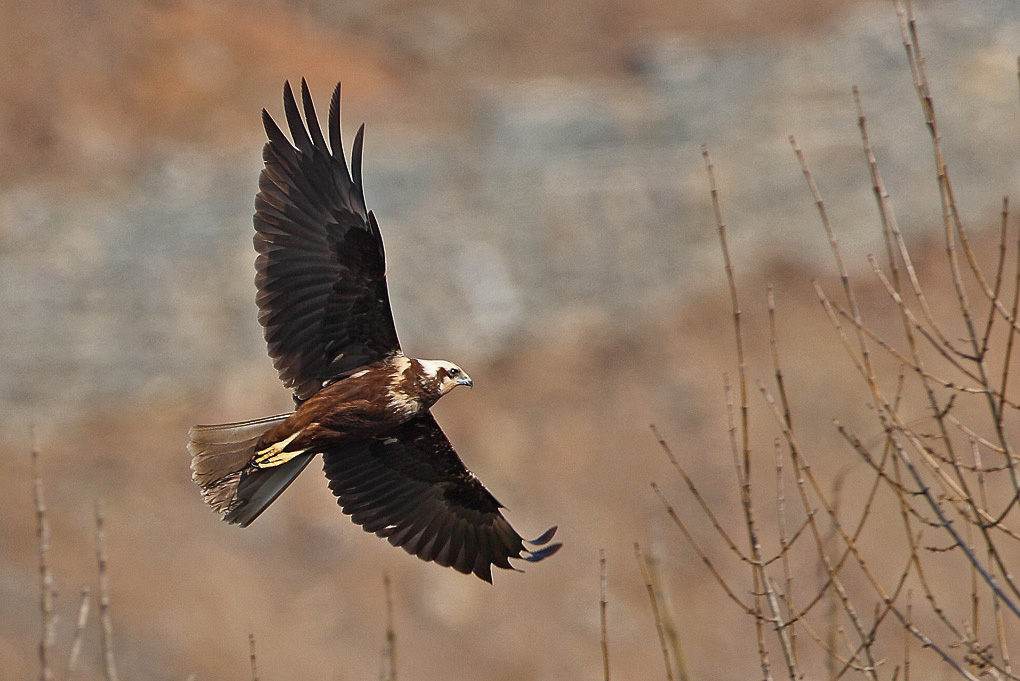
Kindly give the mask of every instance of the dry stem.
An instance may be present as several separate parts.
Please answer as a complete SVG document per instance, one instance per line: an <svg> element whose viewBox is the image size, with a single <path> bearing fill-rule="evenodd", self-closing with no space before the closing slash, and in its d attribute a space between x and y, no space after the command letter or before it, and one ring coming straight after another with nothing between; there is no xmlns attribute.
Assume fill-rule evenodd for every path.
<svg viewBox="0 0 1020 681"><path fill-rule="evenodd" d="M55 621L53 600L54 596L54 583L49 561L49 554L51 546L51 533L44 496L40 465L40 456L34 426L31 431L31 456L34 500L37 525L38 556L40 593L40 605L42 628L38 650L40 666L40 681L52 681L53 676L50 660L50 651L53 642Z"/></svg>

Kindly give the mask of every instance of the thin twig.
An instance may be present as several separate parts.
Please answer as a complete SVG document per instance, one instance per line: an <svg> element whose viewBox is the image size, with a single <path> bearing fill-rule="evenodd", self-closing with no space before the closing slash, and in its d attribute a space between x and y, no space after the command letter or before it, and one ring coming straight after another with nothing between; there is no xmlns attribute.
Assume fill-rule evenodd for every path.
<svg viewBox="0 0 1020 681"><path fill-rule="evenodd" d="M1017 333L1017 325L1013 323L1009 325L1003 362L1002 375L1000 381L999 394L1004 402L1008 383L1009 370L1011 365L1012 353ZM1011 319L1015 320L1020 309L1020 229L1018 235L1016 243L1016 254L1014 260L1014 284L1012 295ZM1008 212L1008 198L1003 199L1003 213ZM1004 411L1001 403L998 412L999 420L1003 419ZM1000 422L1000 429L1004 426ZM1011 461L1009 465L1016 465Z"/></svg>
<svg viewBox="0 0 1020 681"><path fill-rule="evenodd" d="M977 570L970 566L971 594L971 615L970 620L973 630L974 639L980 635L980 607L979 576ZM974 527L974 523L966 523L964 527L967 541L969 545L974 545L973 531ZM980 454L977 443L972 438L971 443L971 451L976 465L980 458ZM982 484L983 476L978 475L979 494Z"/></svg>
<svg viewBox="0 0 1020 681"><path fill-rule="evenodd" d="M687 670L686 658L680 638L671 606L658 571L658 562L653 556L647 563L654 591L660 604L660 614L666 639L673 654L673 660L675 664L678 681L691 681L691 677Z"/></svg>
<svg viewBox="0 0 1020 681"><path fill-rule="evenodd" d="M107 570L108 563L106 549L106 534L104 526L104 515L101 502L97 502L95 508L95 522L97 547L96 551L98 571L99 597L99 613L101 625L101 641L104 671L106 681L118 681L113 646L113 629L110 611L110 599L109 582Z"/></svg>
<svg viewBox="0 0 1020 681"><path fill-rule="evenodd" d="M698 489L690 475L677 458L669 445L661 435L653 423L650 428L660 447L683 480L697 502L699 506L711 523L715 531L733 553L743 562L750 562L749 558L742 553L725 529L707 501Z"/></svg>
<svg viewBox="0 0 1020 681"><path fill-rule="evenodd" d="M782 402L784 418L788 427L793 430L792 415L785 387L783 372L779 356L775 296L773 287L770 283L767 287L766 298L769 324L770 346L772 356L774 373L778 393Z"/></svg>
<svg viewBox="0 0 1020 681"><path fill-rule="evenodd" d="M42 478L40 468L40 455L34 425L31 429L31 457L34 499L37 525L38 561L40 592L41 630L38 654L40 665L40 681L52 681L53 675L50 660L50 650L53 644L55 619L54 614L54 582L49 560L49 554L51 547L51 532L44 495Z"/></svg>
<svg viewBox="0 0 1020 681"><path fill-rule="evenodd" d="M719 194L714 171L714 165L709 154L707 146L702 145L702 153L710 186L710 194L722 251L730 296L734 327L734 334L737 346L738 376L740 381L742 438L745 448L749 445L749 419L748 390L746 380L746 357L744 351L741 324L742 315L732 262L730 256L725 223L722 216ZM749 457L745 457L745 480L749 475Z"/></svg>
<svg viewBox="0 0 1020 681"><path fill-rule="evenodd" d="M610 681L610 662L608 640L607 613L608 602L607 591L607 567L604 549L599 548L599 555L600 577L600 617L601 649L605 681Z"/></svg>
<svg viewBox="0 0 1020 681"><path fill-rule="evenodd" d="M396 652L396 634L394 620L394 612L391 580L387 572L384 576L384 585L386 609L386 644L383 656L386 673L383 677L384 681L396 681L397 677Z"/></svg>
<svg viewBox="0 0 1020 681"><path fill-rule="evenodd" d="M996 318L997 304L1001 305L1001 290L1004 278L1005 263L1008 253L1008 224L1009 218L1008 197L1004 197L1001 211L999 248L998 246L994 283L993 296L990 302L984 331L981 338L980 347L980 355L986 354L990 345L990 339Z"/></svg>
<svg viewBox="0 0 1020 681"><path fill-rule="evenodd" d="M732 400L728 384L726 388L728 412L731 420L730 432L731 450L735 460L742 507L751 557L752 595L755 605L755 623L761 670L766 681L773 679L763 627L762 604L763 593L771 588L769 581L763 575L761 552L750 491L751 477L749 406L746 364L742 326L742 314L721 206L714 168L707 146L702 145L702 153L709 182L711 200L721 247L730 296L737 355L740 402L740 446L737 445L735 425L732 424Z"/></svg>
<svg viewBox="0 0 1020 681"><path fill-rule="evenodd" d="M743 602L736 594L729 584L716 567L702 546L697 542L689 528L666 498L657 484L652 482L651 487L663 505L669 517L680 530L687 541L695 551L713 578L726 594L746 615L758 617L752 607Z"/></svg>
<svg viewBox="0 0 1020 681"><path fill-rule="evenodd" d="M1013 677L1002 609L997 597L993 592L992 597L992 609L999 649L1003 662L1002 666L1007 675ZM982 506L987 507L988 503L986 482L982 467L980 447L974 447L973 452L977 474L978 488ZM990 565L994 562L991 546L988 550L988 559ZM1018 279L1020 281L1020 272L1017 273Z"/></svg>
<svg viewBox="0 0 1020 681"><path fill-rule="evenodd" d="M903 667L904 681L909 681L910 677L911 661L910 657L912 637L905 634L904 641L904 662ZM908 623L912 623L912 592L908 589L906 598L907 602L905 616Z"/></svg>
<svg viewBox="0 0 1020 681"><path fill-rule="evenodd" d="M836 517L832 519L830 530L823 536L826 546L825 550L830 554L836 553L838 549L835 545L835 541L838 534L835 527L839 522L838 515L841 505L841 493L846 474L845 470L838 473L832 485L833 498L831 504ZM833 652L837 650L837 638L840 631L839 622L839 600L836 593L833 589L830 594L826 611L826 639L827 648ZM831 653L826 659L826 670L830 681L834 681L838 677L837 672L838 657Z"/></svg>
<svg viewBox="0 0 1020 681"><path fill-rule="evenodd" d="M74 636L70 650L66 667L65 676L65 681L70 681L72 675L76 672L83 641L84 634L89 617L91 601L91 590L86 586L82 587Z"/></svg>
<svg viewBox="0 0 1020 681"><path fill-rule="evenodd" d="M794 668L798 668L799 664L797 652L796 605L794 594L793 577L790 561L790 551L796 536L791 541L787 532L785 484L783 473L783 457L780 438L776 438L774 443L775 457L777 529L779 535L780 551L784 581L784 593L783 600L786 607L790 653Z"/></svg>
<svg viewBox="0 0 1020 681"><path fill-rule="evenodd" d="M762 578L766 585L765 594L777 626L776 630L783 652L789 678L794 679L802 678L799 668L796 649L795 608L789 559L789 546L787 540L785 524L785 503L782 473L782 460L778 438L775 444L776 456L777 511L779 525L781 556L783 565L785 589L783 600L786 607L786 618L783 622L776 591L762 566ZM765 295L768 312L770 345L775 379L782 404L785 427L792 432L793 428L792 412L787 395L779 353L774 290L770 284Z"/></svg>
<svg viewBox="0 0 1020 681"><path fill-rule="evenodd" d="M839 244L829 218L824 201L816 184L803 152L792 134L789 140L807 183L818 212L832 252L834 256L840 279L855 325L858 330L858 342L861 353L861 360L867 370L868 375L874 375L870 354L865 336L860 330L864 325L847 269L844 262Z"/></svg>
<svg viewBox="0 0 1020 681"><path fill-rule="evenodd" d="M661 615L660 610L647 560L641 550L639 544L634 542L635 555L642 573L646 589L648 594L665 667L667 681L674 681L674 676Z"/></svg>
<svg viewBox="0 0 1020 681"><path fill-rule="evenodd" d="M257 665L256 646L255 638L254 634L250 632L249 635L249 651L251 675L251 681L258 681Z"/></svg>

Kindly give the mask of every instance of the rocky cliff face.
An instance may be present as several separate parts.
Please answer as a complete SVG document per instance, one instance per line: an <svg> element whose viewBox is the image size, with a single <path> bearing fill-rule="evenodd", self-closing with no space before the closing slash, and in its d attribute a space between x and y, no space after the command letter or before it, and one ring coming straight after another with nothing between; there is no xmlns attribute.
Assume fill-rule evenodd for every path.
<svg viewBox="0 0 1020 681"><path fill-rule="evenodd" d="M873 140L903 227L908 233L939 220L932 163L892 7L879 3L847 8L807 35L732 41L647 32L634 38L616 73L527 78L499 75L405 96L461 100L460 119L450 126L434 119L418 130L399 91L387 94L397 111L367 122L366 191L388 241L394 304L406 345L484 359L555 320L596 315L626 323L645 308L697 288L716 266L715 238L699 144L708 143L717 164L726 218L736 242L759 263L774 257L814 260L824 256L824 242L786 136L799 137L845 245L862 251L876 248L871 191L860 148L850 87L858 84L870 119ZM259 169L257 108L247 115L231 121L248 141L225 149L163 140L132 150L122 162L102 158L98 175L90 174L88 153L71 172L52 179L39 174L0 186L0 305L5 311L0 340L9 368L0 374L0 404L21 406L125 398L153 384L180 385L232 365L259 361L260 342L252 311L250 212ZM1020 42L1020 21L1010 2L950 3L925 7L919 18L942 125L952 133L947 152L968 208L991 219L1014 171L1018 133L1012 52ZM430 322L451 308L462 311L463 324L438 326ZM357 84L346 89L348 111L361 112ZM279 113L277 93L268 90L263 104ZM223 90L217 96L226 108L232 93ZM439 51L432 64L455 58Z"/></svg>

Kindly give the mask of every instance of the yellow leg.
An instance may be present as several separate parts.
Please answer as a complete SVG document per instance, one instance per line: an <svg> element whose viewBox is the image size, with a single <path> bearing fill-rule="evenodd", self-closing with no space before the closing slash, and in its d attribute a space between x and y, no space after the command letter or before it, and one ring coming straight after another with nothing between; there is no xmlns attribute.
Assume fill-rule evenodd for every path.
<svg viewBox="0 0 1020 681"><path fill-rule="evenodd" d="M281 465L301 454L306 450L290 451L284 451L287 446L302 432L298 431L285 439L257 452L253 462L254 465L259 468L267 468Z"/></svg>

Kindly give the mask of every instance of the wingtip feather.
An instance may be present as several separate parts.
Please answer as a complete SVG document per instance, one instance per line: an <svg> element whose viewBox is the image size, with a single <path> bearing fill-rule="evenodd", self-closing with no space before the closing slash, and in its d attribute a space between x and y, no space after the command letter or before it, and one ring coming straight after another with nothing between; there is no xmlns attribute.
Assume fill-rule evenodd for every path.
<svg viewBox="0 0 1020 681"><path fill-rule="evenodd" d="M311 150L312 146L312 141L301 118L295 97L289 81L286 81L284 88L284 106L285 114L294 144L300 151L307 152Z"/></svg>
<svg viewBox="0 0 1020 681"><path fill-rule="evenodd" d="M360 202L360 207L363 213L367 212L367 208L364 195L364 190L362 170L363 162L363 153L365 129L365 124L362 123L356 134L352 149L351 169L353 174L353 181L357 193L356 195Z"/></svg>
<svg viewBox="0 0 1020 681"><path fill-rule="evenodd" d="M554 536L558 530L558 526L553 526L537 538L533 540L524 540L529 544L537 546L541 546L547 544Z"/></svg>
<svg viewBox="0 0 1020 681"><path fill-rule="evenodd" d="M301 95L304 114L308 129L311 134L314 147L320 149L325 153L328 153L328 148L321 131L315 111L313 101L306 80L302 76L301 83Z"/></svg>
<svg viewBox="0 0 1020 681"><path fill-rule="evenodd" d="M562 543L556 543L537 551L525 551L526 555L522 555L522 559L528 562L538 562L556 553L562 547Z"/></svg>

